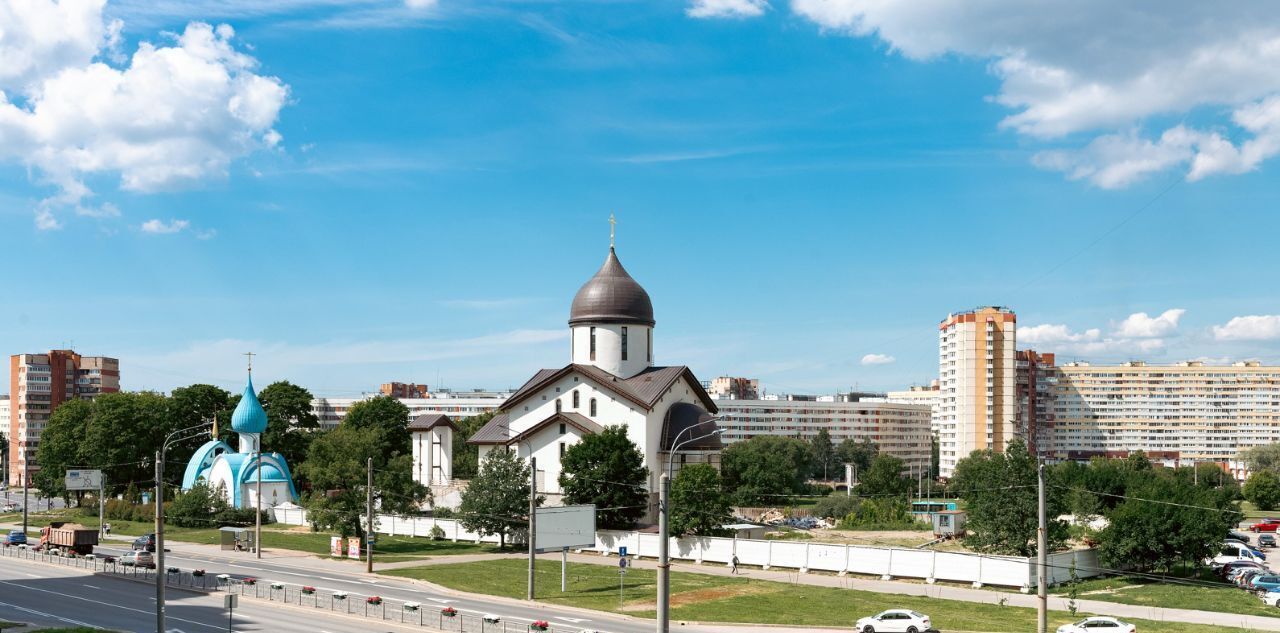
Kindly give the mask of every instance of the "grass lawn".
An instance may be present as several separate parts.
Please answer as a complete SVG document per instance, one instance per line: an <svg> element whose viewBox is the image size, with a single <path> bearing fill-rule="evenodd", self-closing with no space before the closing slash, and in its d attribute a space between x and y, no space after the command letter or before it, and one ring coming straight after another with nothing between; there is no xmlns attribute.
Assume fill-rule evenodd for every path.
<svg viewBox="0 0 1280 633"><path fill-rule="evenodd" d="M1267 606L1254 594L1217 580L1216 576L1206 570L1195 585L1180 583L1173 581L1157 581L1128 577L1113 577L1080 581L1078 588L1078 598L1127 604L1158 607L1191 609L1240 614L1280 617L1280 609ZM1065 585L1052 588L1054 594L1064 595L1070 590ZM1202 582L1214 582L1222 585L1217 587L1203 586Z"/></svg>
<svg viewBox="0 0 1280 633"><path fill-rule="evenodd" d="M889 608L911 608L930 615L936 627L945 631L982 631L992 633L1022 633L1035 630L1035 610L910 596L899 596L847 589L807 586L692 573L671 572L671 615L674 620L849 627L857 618ZM559 592L560 562L540 559L536 571L539 601L654 618L655 572L648 569L628 569L620 604L617 567L576 563L569 567L568 592ZM524 598L527 562L513 559L487 561L392 570L383 574L421 579L461 591L518 598ZM1192 633L1209 630L1206 626L1127 619L1145 633ZM1068 612L1050 612L1050 625L1054 628L1073 620ZM1211 630L1244 633L1243 629L1214 626Z"/></svg>
<svg viewBox="0 0 1280 633"><path fill-rule="evenodd" d="M479 545L468 542L434 541L424 537L378 535L375 551L375 559L384 562L419 560L427 557L465 554L496 553L502 551L495 545ZM263 549L283 549L299 551L325 556L329 555L331 534L311 532L277 524L263 525ZM165 539L209 545L220 544L220 534L217 528L187 528L165 524ZM70 521L94 528L99 526L97 516L81 516L74 510L37 515L33 514L28 518L38 537L38 528L51 521ZM113 535L140 536L154 531L154 524L149 522L109 520Z"/></svg>

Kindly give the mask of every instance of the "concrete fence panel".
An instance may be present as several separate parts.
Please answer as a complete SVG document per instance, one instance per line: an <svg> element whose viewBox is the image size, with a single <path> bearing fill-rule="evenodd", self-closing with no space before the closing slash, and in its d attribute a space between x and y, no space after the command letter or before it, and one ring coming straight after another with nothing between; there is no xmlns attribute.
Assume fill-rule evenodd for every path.
<svg viewBox="0 0 1280 633"><path fill-rule="evenodd" d="M809 543L807 563L805 567L811 570L837 572L844 571L847 563L849 551L848 546L835 544Z"/></svg>
<svg viewBox="0 0 1280 633"><path fill-rule="evenodd" d="M770 567L775 567L797 569L805 568L806 561L809 544L804 542L788 541L777 541L772 543L771 559L769 563Z"/></svg>
<svg viewBox="0 0 1280 633"><path fill-rule="evenodd" d="M894 577L915 578L928 578L934 575L934 558L935 552L928 550L893 548L893 564L891 573Z"/></svg>
<svg viewBox="0 0 1280 633"><path fill-rule="evenodd" d="M854 573L870 575L889 575L892 561L893 550L886 548L876 548L864 546L850 546L848 567L847 571Z"/></svg>
<svg viewBox="0 0 1280 633"><path fill-rule="evenodd" d="M738 539L736 543L736 550L740 564L747 565L762 566L769 566L770 562L770 551L774 541Z"/></svg>

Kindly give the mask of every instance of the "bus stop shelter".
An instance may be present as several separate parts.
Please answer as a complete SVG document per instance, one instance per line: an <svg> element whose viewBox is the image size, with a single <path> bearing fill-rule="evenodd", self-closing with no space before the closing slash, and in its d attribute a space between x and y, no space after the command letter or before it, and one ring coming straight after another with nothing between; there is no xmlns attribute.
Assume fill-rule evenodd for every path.
<svg viewBox="0 0 1280 633"><path fill-rule="evenodd" d="M254 547L254 530L248 528L236 527L222 527L220 530L220 539L221 549L227 551L253 551Z"/></svg>

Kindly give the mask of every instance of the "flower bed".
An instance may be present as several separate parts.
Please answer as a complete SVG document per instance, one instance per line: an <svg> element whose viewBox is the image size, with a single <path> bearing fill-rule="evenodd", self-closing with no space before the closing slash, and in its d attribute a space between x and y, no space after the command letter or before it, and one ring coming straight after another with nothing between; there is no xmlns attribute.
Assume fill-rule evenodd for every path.
<svg viewBox="0 0 1280 633"><path fill-rule="evenodd" d="M345 600L349 594L344 591L335 591L332 595L333 599L338 600Z"/></svg>
<svg viewBox="0 0 1280 633"><path fill-rule="evenodd" d="M548 621L542 620L531 622L530 629L536 631L546 631L550 626Z"/></svg>
<svg viewBox="0 0 1280 633"><path fill-rule="evenodd" d="M205 570L201 569L196 569L192 571L191 575L194 577L202 577L206 574Z"/></svg>
<svg viewBox="0 0 1280 633"><path fill-rule="evenodd" d="M247 577L242 580L243 584L252 586L256 585L257 579L253 577Z"/></svg>
<svg viewBox="0 0 1280 633"><path fill-rule="evenodd" d="M452 607L446 607L441 610L441 614L446 617L455 617L458 613L456 609Z"/></svg>
<svg viewBox="0 0 1280 633"><path fill-rule="evenodd" d="M407 602L403 604L403 608L408 611L416 611L420 609L421 604L416 602Z"/></svg>
<svg viewBox="0 0 1280 633"><path fill-rule="evenodd" d="M302 593L307 595L311 595L316 592L316 588L312 586L303 586L301 589Z"/></svg>
<svg viewBox="0 0 1280 633"><path fill-rule="evenodd" d="M371 596L366 599L366 603L373 605L380 605L382 602L382 598L378 596Z"/></svg>

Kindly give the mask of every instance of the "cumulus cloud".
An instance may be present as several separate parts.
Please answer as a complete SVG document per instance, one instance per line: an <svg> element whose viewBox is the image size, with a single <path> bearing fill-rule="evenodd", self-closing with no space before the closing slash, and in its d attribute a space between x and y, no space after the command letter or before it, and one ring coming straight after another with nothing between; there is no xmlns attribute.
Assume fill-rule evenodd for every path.
<svg viewBox="0 0 1280 633"><path fill-rule="evenodd" d="M769 6L767 0L693 0L686 11L689 16L697 18L747 18L762 15Z"/></svg>
<svg viewBox="0 0 1280 633"><path fill-rule="evenodd" d="M1146 312L1133 313L1115 327L1115 335L1122 337L1145 338L1167 336L1173 333L1177 329L1179 320L1186 311L1182 309L1171 309L1165 311L1157 317L1151 317Z"/></svg>
<svg viewBox="0 0 1280 633"><path fill-rule="evenodd" d="M874 353L870 353L863 356L860 363L865 366L884 365L890 364L895 362L896 358L890 355Z"/></svg>
<svg viewBox="0 0 1280 633"><path fill-rule="evenodd" d="M225 175L231 162L256 150L277 145L282 140L273 128L289 90L278 78L256 74L257 61L233 46L234 32L230 26L190 22L181 34L166 35L163 43L142 42L128 60L117 54L120 23L103 18L103 1L65 2L34 0L18 3L0 1L0 58L6 61L0 65L0 160L28 165L37 180L57 190L36 208L36 227L48 230L62 225L58 215L69 208L77 214L101 217L115 208L85 204L95 194L83 183L90 175L118 175L120 188L144 193L178 188Z"/></svg>
<svg viewBox="0 0 1280 633"><path fill-rule="evenodd" d="M438 0L405 0L406 7L413 9L426 9L433 8L438 4Z"/></svg>
<svg viewBox="0 0 1280 633"><path fill-rule="evenodd" d="M1016 332L1018 346L1034 347L1039 350L1091 355L1141 354L1159 352L1167 346L1167 338L1176 334L1179 320L1186 311L1182 309L1169 309L1154 318L1144 312L1134 313L1117 323L1113 323L1112 331L1107 335L1099 328L1092 328L1078 332L1063 324L1046 324L1019 327Z"/></svg>
<svg viewBox="0 0 1280 633"><path fill-rule="evenodd" d="M185 220L171 220L167 223L159 219L151 219L141 224L139 228L143 233L154 234L172 234L180 232L189 227L189 222Z"/></svg>
<svg viewBox="0 0 1280 633"><path fill-rule="evenodd" d="M1280 63L1280 22L1268 0L1241 0L1226 10L1216 4L1182 0L1137 5L1097 0L1064 3L1053 0L985 0L977 3L939 0L792 0L792 11L830 32L879 38L904 57L922 61L953 53L985 60L1002 85L993 100L1012 110L1000 126L1037 139L1075 139L1075 135L1097 136L1083 148L1056 150L1037 156L1034 164L1106 187L1122 187L1155 172L1179 167L1190 180L1251 170L1280 151L1280 75L1273 71ZM1206 130L1176 124L1147 136L1136 127L1157 116L1180 115L1205 106L1230 116Z"/></svg>
<svg viewBox="0 0 1280 633"><path fill-rule="evenodd" d="M1234 317L1224 325L1212 327L1215 340L1224 341L1271 340L1280 339L1280 315L1252 315L1246 316Z"/></svg>

